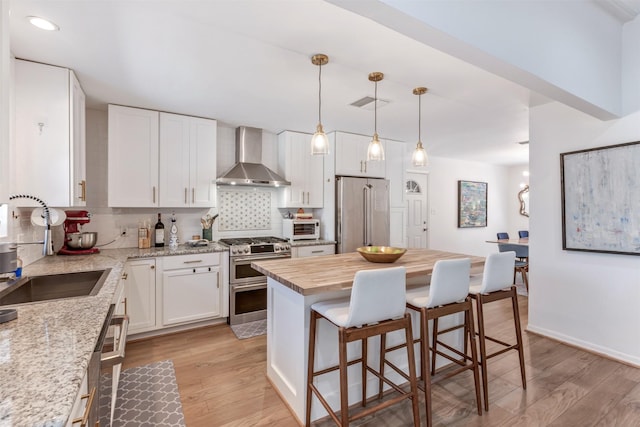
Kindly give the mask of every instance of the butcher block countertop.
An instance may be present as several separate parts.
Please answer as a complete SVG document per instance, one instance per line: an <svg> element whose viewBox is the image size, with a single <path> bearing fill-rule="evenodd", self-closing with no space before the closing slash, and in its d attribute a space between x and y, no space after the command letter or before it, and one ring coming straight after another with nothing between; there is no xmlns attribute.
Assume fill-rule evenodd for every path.
<svg viewBox="0 0 640 427"><path fill-rule="evenodd" d="M294 258L278 260L254 261L252 267L269 277L303 295L309 295L351 288L354 276L357 271L403 266L407 269L407 278L431 274L436 261L450 259L471 258L471 267L482 267L485 258L462 254L426 249L408 249L406 253L394 263L373 263L366 260L357 252L304 258Z"/></svg>

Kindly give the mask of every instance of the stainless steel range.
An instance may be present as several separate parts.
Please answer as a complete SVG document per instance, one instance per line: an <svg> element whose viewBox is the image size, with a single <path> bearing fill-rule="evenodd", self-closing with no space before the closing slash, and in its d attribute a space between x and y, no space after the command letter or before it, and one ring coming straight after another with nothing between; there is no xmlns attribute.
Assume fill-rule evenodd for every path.
<svg viewBox="0 0 640 427"><path fill-rule="evenodd" d="M267 278L261 273L251 267L252 261L260 260L291 258L291 248L288 240L275 237L267 236L265 237L220 239L219 242L229 247L230 257L229 275L230 287L230 309L229 324L234 325L252 321L266 319L267 307Z"/></svg>

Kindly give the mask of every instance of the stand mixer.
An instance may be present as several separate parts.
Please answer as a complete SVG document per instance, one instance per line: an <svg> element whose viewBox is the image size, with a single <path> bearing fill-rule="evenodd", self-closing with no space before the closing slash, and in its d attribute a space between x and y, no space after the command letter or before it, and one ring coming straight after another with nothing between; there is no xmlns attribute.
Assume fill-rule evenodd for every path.
<svg viewBox="0 0 640 427"><path fill-rule="evenodd" d="M80 231L83 225L90 222L91 214L85 210L66 210L66 219L63 224L64 232L65 232L64 245L58 252L59 255L84 255L98 253L99 249L94 247L96 238L95 237L96 233L83 233ZM83 247L78 245L78 235L83 235L86 234L93 234L93 240L91 244ZM80 241L82 241L82 236L80 236Z"/></svg>

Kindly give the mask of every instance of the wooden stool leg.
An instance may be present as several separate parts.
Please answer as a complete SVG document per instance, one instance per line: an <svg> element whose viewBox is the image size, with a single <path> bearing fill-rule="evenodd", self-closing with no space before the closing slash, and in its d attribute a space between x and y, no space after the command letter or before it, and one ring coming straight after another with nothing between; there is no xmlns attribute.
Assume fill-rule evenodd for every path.
<svg viewBox="0 0 640 427"><path fill-rule="evenodd" d="M410 382L412 397L412 406L414 422L414 426L420 426L420 418L418 400L417 378L416 371L414 351L413 340L413 334L411 324L411 318L409 313L405 313L406 324L405 322L405 332L407 347L407 356ZM384 333L382 337L385 337Z"/></svg>
<svg viewBox="0 0 640 427"><path fill-rule="evenodd" d="M381 334L380 339L380 349L379 372L382 378L384 376L385 367L386 349L386 334ZM383 395L383 380L379 378L379 388L378 399L382 399Z"/></svg>
<svg viewBox="0 0 640 427"><path fill-rule="evenodd" d="M434 319L433 320L433 329L432 333L433 333L431 349L432 353L431 362L431 369L430 373L431 375L435 375L436 365L436 360L437 358L436 353L437 349L438 327L438 319L436 318Z"/></svg>
<svg viewBox="0 0 640 427"><path fill-rule="evenodd" d="M345 328L341 327L339 329L339 355L340 389L340 393L341 423L342 427L347 427L349 424L348 394L347 355L347 344Z"/></svg>
<svg viewBox="0 0 640 427"><path fill-rule="evenodd" d="M311 310L310 317L310 330L309 334L308 357L307 382L306 393L306 421L305 423L306 427L310 427L311 423L311 413L312 393L311 385L313 382L313 377L315 353L316 326L317 316L315 311Z"/></svg>
<svg viewBox="0 0 640 427"><path fill-rule="evenodd" d="M431 387L431 377L430 372L427 368L429 365L428 361L429 353L429 335L426 308L422 308L420 313L421 329L421 338L422 340L421 345L423 349L423 354L424 356L421 362L422 375L424 383L425 402L427 427L432 427L432 410ZM435 359L435 356L431 357Z"/></svg>
<svg viewBox="0 0 640 427"><path fill-rule="evenodd" d="M478 368L477 351L475 339L475 333L473 324L472 305L470 298L468 296L467 301L469 303L468 308L465 312L465 329L467 329L471 348L471 355L473 368L474 382L476 398L477 411L478 415L482 415L481 399L480 392L480 385Z"/></svg>
<svg viewBox="0 0 640 427"><path fill-rule="evenodd" d="M512 286L512 298L511 296L512 303L514 320L515 328L518 350L523 388L526 389L525 363L524 358L524 352L522 336L521 329L521 325L519 315L519 309L517 299L517 295L516 288Z"/></svg>
<svg viewBox="0 0 640 427"><path fill-rule="evenodd" d="M361 348L362 346L361 353L362 356L361 367L362 395L362 399L361 404L363 407L366 406L366 398L367 394L366 390L367 386L367 370L368 348L368 339L364 337L361 341Z"/></svg>
<svg viewBox="0 0 640 427"><path fill-rule="evenodd" d="M488 384L488 374L486 346L483 309L483 301L482 294L476 294L475 296L477 317L480 352L480 365L482 373L482 381L484 400L484 407L485 411L489 411Z"/></svg>

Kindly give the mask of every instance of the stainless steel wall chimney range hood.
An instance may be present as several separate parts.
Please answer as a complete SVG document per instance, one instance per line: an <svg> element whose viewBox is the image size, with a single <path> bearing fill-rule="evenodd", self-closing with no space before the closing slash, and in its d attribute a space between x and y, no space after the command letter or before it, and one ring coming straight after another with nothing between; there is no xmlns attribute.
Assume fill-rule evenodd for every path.
<svg viewBox="0 0 640 427"><path fill-rule="evenodd" d="M236 129L236 164L216 180L216 184L229 185L278 187L292 184L282 177L261 163L262 151L262 129L247 127L240 127Z"/></svg>

